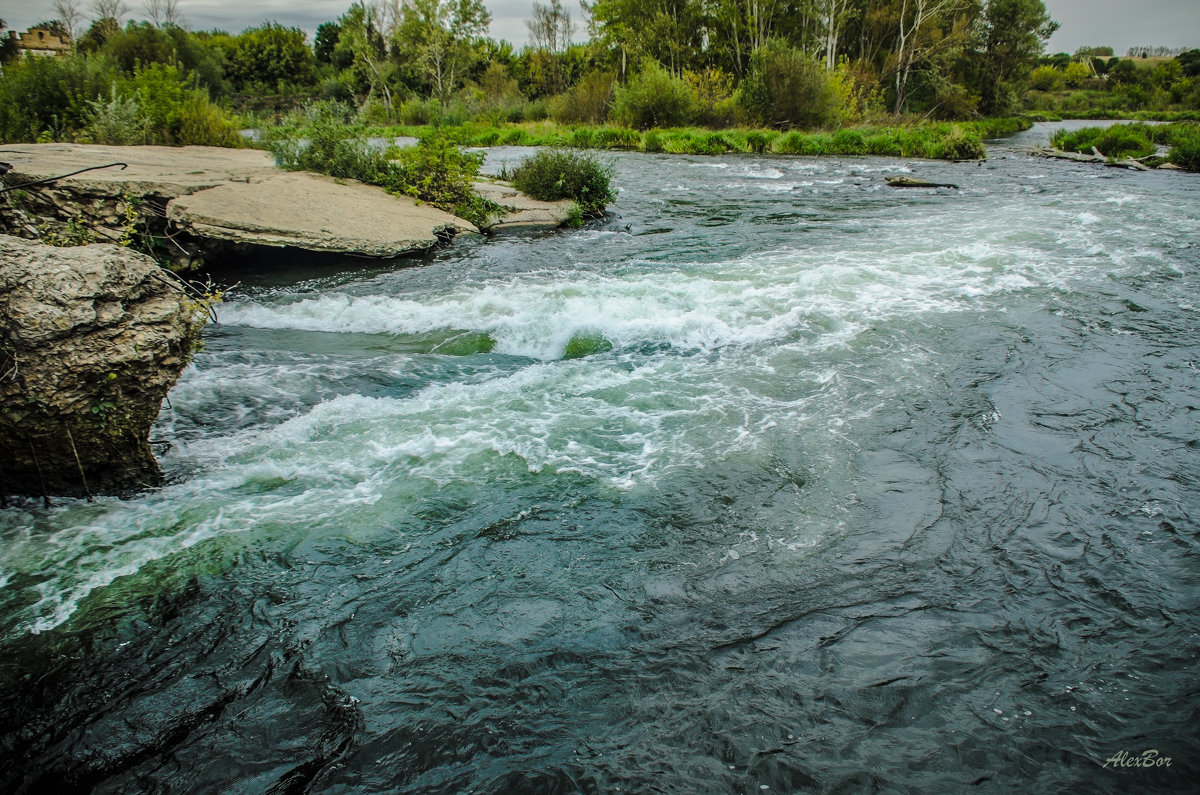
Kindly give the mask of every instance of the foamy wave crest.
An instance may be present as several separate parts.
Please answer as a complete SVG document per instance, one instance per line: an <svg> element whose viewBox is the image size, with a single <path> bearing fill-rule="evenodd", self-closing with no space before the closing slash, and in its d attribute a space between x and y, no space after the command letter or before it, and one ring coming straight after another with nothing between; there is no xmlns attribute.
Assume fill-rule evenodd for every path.
<svg viewBox="0 0 1200 795"><path fill-rule="evenodd" d="M928 240L882 250L861 247L848 251L785 251L722 263L676 267L629 265L614 274L529 275L509 281L455 288L454 292L416 297L329 295L298 300L233 304L225 311L224 322L258 328L421 335L450 329L488 335L497 353L547 360L574 358L573 347L583 340L590 352L650 344L685 350L706 350L778 340L840 324L857 324L899 314L975 309L986 297L1062 280L1065 273L1049 274L1038 251L984 238L965 243L951 231Z"/></svg>

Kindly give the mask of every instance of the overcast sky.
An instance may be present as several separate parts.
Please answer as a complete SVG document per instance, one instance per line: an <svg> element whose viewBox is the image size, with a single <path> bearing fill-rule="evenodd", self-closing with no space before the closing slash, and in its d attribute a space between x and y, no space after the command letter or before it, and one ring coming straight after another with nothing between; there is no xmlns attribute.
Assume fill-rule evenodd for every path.
<svg viewBox="0 0 1200 795"><path fill-rule="evenodd" d="M1200 3L1195 0L1043 0L1052 17L1062 25L1050 41L1047 50L1072 52L1082 45L1109 45L1121 56L1132 46L1200 47ZM243 2L228 0L179 0L180 8L192 30L219 28L233 32L273 19L285 25L300 27L312 34L321 22L337 19L348 8L351 0L250 0ZM491 37L510 41L519 47L528 40L524 20L529 17L533 0L484 0L493 17ZM22 29L52 16L50 0L0 0L0 16L11 28ZM132 18L143 17L143 0L126 0L132 9ZM570 0L563 2L578 22L581 16L578 6ZM580 24L576 40L587 36ZM87 9L91 0L80 0L80 5Z"/></svg>

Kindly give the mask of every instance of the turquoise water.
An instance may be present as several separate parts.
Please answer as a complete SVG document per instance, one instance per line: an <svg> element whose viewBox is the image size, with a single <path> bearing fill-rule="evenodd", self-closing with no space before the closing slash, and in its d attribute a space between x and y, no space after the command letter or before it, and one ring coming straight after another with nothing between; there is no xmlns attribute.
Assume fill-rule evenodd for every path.
<svg viewBox="0 0 1200 795"><path fill-rule="evenodd" d="M1196 616L1198 186L1193 175L1132 173L1023 158L1015 141L997 144L983 166L866 158L617 156L615 216L577 231L467 241L398 267L349 261L339 266L244 274L155 426L168 485L132 499L21 505L0 513L5 788L71 787L109 792L748 791L950 791L1187 789L1196 773ZM1174 762L1153 770L1103 768L1107 757L1155 748ZM894 191L882 178L903 173L964 186L962 191ZM511 147L488 153L494 167L525 154Z"/></svg>

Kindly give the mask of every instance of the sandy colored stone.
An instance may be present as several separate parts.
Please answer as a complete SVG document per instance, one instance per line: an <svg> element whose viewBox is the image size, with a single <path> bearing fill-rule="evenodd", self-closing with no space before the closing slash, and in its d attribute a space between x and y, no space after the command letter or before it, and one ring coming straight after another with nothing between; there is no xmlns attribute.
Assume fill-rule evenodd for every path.
<svg viewBox="0 0 1200 795"><path fill-rule="evenodd" d="M472 225L428 204L421 204L408 197L395 197L374 186L301 172L279 172L242 183L229 183L177 198L168 204L168 216L173 222L200 237L267 246L291 246L312 251L347 252L376 257L394 257L435 246L441 236L460 231L479 231Z"/></svg>
<svg viewBox="0 0 1200 795"><path fill-rule="evenodd" d="M190 303L175 280L146 256L114 244L60 248L0 235L0 449L6 451L0 463L0 488L6 494L80 495L118 492L155 483L160 474L147 439L164 397L186 364Z"/></svg>
<svg viewBox="0 0 1200 795"><path fill-rule="evenodd" d="M124 163L127 168L111 167L66 177L37 190L58 206L112 203L124 193L165 203L172 229L202 241L278 247L289 246L316 252L348 253L374 257L395 257L426 250L459 231L478 231L473 225L448 213L406 197L396 197L378 187L301 172L286 172L275 167L272 156L259 150L208 147L108 146L68 144L9 144L0 158L14 167L4 179L9 186L67 174L91 166Z"/></svg>
<svg viewBox="0 0 1200 795"><path fill-rule="evenodd" d="M506 215L495 222L489 229L490 231L552 229L562 226L569 218L574 202L568 199L564 199L551 202L536 200L518 191L509 183L498 180L473 182L473 188L478 194L499 204L508 211Z"/></svg>

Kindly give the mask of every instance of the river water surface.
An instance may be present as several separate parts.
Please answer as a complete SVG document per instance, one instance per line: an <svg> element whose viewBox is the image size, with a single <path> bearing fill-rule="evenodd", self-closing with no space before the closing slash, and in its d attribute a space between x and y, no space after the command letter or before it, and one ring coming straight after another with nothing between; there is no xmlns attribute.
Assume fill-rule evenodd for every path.
<svg viewBox="0 0 1200 795"><path fill-rule="evenodd" d="M169 484L135 498L21 503L0 513L0 790L39 792L1046 792L1187 791L1200 775L1200 543L1200 181L1192 174L1140 173L1025 158L1014 146L1049 137L1041 127L993 146L984 165L864 158L615 156L616 214L581 230L464 241L401 267L349 261L340 266L243 275L155 427ZM897 191L883 184L896 173L959 184L963 190ZM496 149L490 165L513 164L529 150ZM1104 763L1155 758L1152 769Z"/></svg>

